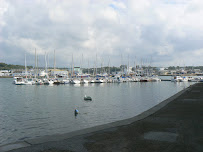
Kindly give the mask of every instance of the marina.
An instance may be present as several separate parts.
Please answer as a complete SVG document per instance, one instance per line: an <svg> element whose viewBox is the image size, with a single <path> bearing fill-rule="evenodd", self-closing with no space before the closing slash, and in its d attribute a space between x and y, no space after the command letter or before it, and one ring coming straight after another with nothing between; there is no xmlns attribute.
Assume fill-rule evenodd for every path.
<svg viewBox="0 0 203 152"><path fill-rule="evenodd" d="M199 76L194 77L190 76L182 76L184 77L178 76L174 76L170 78L169 77L165 78L161 78L157 76L145 77L140 76L130 77L129 76L125 77L117 75L118 76L113 76L107 77L109 76L101 77L92 77L88 76L85 78L79 78L77 77L71 78L32 78L14 77L13 84L18 85L50 85L69 84L80 84L99 83L116 83L135 82L157 82L162 81L181 82L201 82L203 81L203 77Z"/></svg>
<svg viewBox="0 0 203 152"><path fill-rule="evenodd" d="M13 79L7 78L2 78L0 81L0 90L1 94L0 107L1 108L0 113L0 141L1 145L22 141L26 139L31 139L41 137L47 135L60 134L83 129L108 123L133 117L143 112L156 105L165 99L196 82L180 82L176 83L165 81L150 82L146 83L140 82L106 83L68 84L70 85L14 85L11 83ZM90 96L93 100L84 100L85 95ZM73 110L78 109L79 113L76 117Z"/></svg>
<svg viewBox="0 0 203 152"><path fill-rule="evenodd" d="M203 152L203 138L202 134L203 128L202 114L203 104L203 32L202 27L203 23L201 19L203 15L203 0L180 0L176 1L164 0L158 1L146 0L142 1L128 0L108 0L103 1L85 0L22 0L18 1L8 0L0 0L0 152L141 152Z"/></svg>

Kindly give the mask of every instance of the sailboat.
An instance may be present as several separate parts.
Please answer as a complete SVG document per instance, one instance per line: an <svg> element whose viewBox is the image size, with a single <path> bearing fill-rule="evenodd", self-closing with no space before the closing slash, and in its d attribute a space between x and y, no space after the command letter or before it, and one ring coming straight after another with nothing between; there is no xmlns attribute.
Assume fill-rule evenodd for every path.
<svg viewBox="0 0 203 152"><path fill-rule="evenodd" d="M34 84L34 82L32 78L29 78L28 80L27 75L27 71L26 58L26 53L25 55L25 78L21 77L14 77L14 84L19 85L30 85Z"/></svg>
<svg viewBox="0 0 203 152"><path fill-rule="evenodd" d="M34 84L34 82L32 78L27 78L27 69L26 58L26 53L25 56L25 76L26 78L24 79L25 85L30 85Z"/></svg>

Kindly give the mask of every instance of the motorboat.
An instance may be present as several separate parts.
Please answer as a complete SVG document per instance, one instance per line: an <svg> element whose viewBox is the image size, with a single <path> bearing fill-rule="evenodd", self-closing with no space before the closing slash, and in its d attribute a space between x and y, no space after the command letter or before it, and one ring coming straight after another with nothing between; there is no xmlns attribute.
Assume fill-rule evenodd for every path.
<svg viewBox="0 0 203 152"><path fill-rule="evenodd" d="M13 83L16 85L25 85L25 81L24 81L23 77L14 77L14 79Z"/></svg>
<svg viewBox="0 0 203 152"><path fill-rule="evenodd" d="M171 82L182 82L183 80L184 79L180 76L175 76L171 78Z"/></svg>
<svg viewBox="0 0 203 152"><path fill-rule="evenodd" d="M76 79L71 79L69 83L72 84L80 84L80 80Z"/></svg>

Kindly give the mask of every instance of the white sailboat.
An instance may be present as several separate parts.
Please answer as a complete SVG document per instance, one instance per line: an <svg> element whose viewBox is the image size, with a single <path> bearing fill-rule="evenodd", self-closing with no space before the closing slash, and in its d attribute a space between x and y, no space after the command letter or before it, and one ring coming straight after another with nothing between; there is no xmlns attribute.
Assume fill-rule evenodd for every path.
<svg viewBox="0 0 203 152"><path fill-rule="evenodd" d="M27 71L26 58L26 53L25 55L25 78L21 77L14 77L14 84L19 85L30 85L34 84L34 82L32 78L29 78L28 80L27 75Z"/></svg>
<svg viewBox="0 0 203 152"><path fill-rule="evenodd" d="M34 83L33 79L31 78L27 78L27 73L28 73L27 70L26 55L25 53L25 76L26 78L24 79L25 85L33 85Z"/></svg>

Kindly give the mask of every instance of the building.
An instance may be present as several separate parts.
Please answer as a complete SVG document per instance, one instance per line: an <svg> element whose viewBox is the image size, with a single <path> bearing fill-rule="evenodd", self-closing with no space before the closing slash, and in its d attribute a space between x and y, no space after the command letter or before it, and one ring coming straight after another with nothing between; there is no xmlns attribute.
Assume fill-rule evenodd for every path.
<svg viewBox="0 0 203 152"><path fill-rule="evenodd" d="M82 73L82 72L80 67L74 67L74 74L77 74Z"/></svg>
<svg viewBox="0 0 203 152"><path fill-rule="evenodd" d="M56 76L63 77L68 76L68 71L64 70L56 69L55 70L53 69L51 70L51 74L52 76Z"/></svg>
<svg viewBox="0 0 203 152"><path fill-rule="evenodd" d="M0 76L10 76L11 74L9 70L0 70Z"/></svg>

